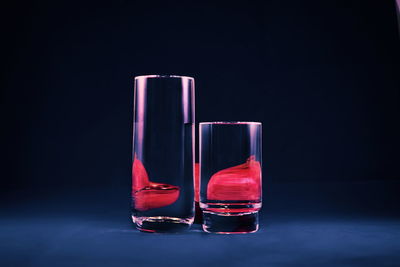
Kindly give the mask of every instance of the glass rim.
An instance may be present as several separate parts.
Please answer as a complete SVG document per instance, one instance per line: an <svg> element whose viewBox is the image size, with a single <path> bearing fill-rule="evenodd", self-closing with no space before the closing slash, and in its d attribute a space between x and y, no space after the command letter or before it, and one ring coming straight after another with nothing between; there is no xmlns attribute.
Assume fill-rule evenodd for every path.
<svg viewBox="0 0 400 267"><path fill-rule="evenodd" d="M262 125L262 123L261 122L247 121L215 121L213 122L200 122L199 125Z"/></svg>
<svg viewBox="0 0 400 267"><path fill-rule="evenodd" d="M140 79L157 78L176 78L187 79L194 80L194 78L189 76L173 75L162 74L156 75L157 74L154 74L150 75L143 75L135 76L134 79L136 80Z"/></svg>

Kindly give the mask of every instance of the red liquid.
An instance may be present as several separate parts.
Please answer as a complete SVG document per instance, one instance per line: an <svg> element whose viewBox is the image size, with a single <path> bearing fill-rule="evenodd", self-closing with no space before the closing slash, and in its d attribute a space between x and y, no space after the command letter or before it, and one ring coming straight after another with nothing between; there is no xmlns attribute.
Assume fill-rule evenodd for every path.
<svg viewBox="0 0 400 267"><path fill-rule="evenodd" d="M141 211L158 208L170 205L174 203L178 199L180 191L179 187L177 186L167 184L157 183L149 181L148 175L141 161L137 159L135 154L132 170L132 192L134 200L134 209Z"/></svg>
<svg viewBox="0 0 400 267"><path fill-rule="evenodd" d="M195 173L194 174L195 181L194 182L195 197L195 201L198 202L199 202L199 185L200 183L199 178L200 180L199 175L199 163L195 163L194 170Z"/></svg>
<svg viewBox="0 0 400 267"><path fill-rule="evenodd" d="M261 167L260 162L256 161L254 156L251 156L245 163L219 171L212 176L208 184L207 191L207 199L211 200L230 201L244 200L245 201L258 201L261 197Z"/></svg>
<svg viewBox="0 0 400 267"><path fill-rule="evenodd" d="M194 180L195 200L195 216L194 223L200 224L203 222L202 213L199 203L200 198L199 195L200 186L199 167L199 163L195 163L194 170Z"/></svg>

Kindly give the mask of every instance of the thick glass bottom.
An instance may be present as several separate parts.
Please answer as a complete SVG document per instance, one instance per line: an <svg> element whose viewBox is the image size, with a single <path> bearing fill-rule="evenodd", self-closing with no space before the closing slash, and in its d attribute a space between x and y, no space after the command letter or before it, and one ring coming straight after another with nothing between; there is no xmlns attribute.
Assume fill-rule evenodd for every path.
<svg viewBox="0 0 400 267"><path fill-rule="evenodd" d="M194 217L184 218L168 217L164 216L148 217L138 217L132 215L132 220L135 224L137 229L144 232L155 233L168 233L179 232L188 230L193 223Z"/></svg>
<svg viewBox="0 0 400 267"><path fill-rule="evenodd" d="M238 214L216 213L203 210L203 220L204 218L203 226L203 230L208 233L227 234L238 234L253 233L257 231L259 227L258 218L258 212Z"/></svg>

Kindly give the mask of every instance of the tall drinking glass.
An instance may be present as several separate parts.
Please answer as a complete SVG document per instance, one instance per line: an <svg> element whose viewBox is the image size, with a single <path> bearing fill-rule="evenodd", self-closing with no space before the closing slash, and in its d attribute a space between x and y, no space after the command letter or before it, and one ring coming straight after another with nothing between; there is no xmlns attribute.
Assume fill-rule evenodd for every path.
<svg viewBox="0 0 400 267"><path fill-rule="evenodd" d="M192 224L194 216L194 191L193 187L194 161L194 79L190 77L165 75L148 75L135 77L134 96L134 110L132 170L132 219L139 230L149 232L164 232L185 230Z"/></svg>
<svg viewBox="0 0 400 267"><path fill-rule="evenodd" d="M203 212L203 228L206 232L231 234L232 233L250 233L258 230L258 213L261 207L262 201L262 127L260 122L202 122L200 126L200 206Z"/></svg>

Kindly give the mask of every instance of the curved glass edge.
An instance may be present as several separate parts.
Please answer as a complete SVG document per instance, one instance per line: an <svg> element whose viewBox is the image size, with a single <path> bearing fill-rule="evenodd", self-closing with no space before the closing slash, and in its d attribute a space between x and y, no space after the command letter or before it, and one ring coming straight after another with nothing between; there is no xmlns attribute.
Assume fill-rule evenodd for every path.
<svg viewBox="0 0 400 267"><path fill-rule="evenodd" d="M194 80L194 78L189 76L172 75L142 75L138 76L135 76L134 79L137 80L141 79L156 78L172 78L189 79Z"/></svg>
<svg viewBox="0 0 400 267"><path fill-rule="evenodd" d="M240 124L247 125L262 125L262 123L260 122L241 121L217 121L215 122L200 122L199 125L217 125L221 124L236 125L242 125Z"/></svg>

